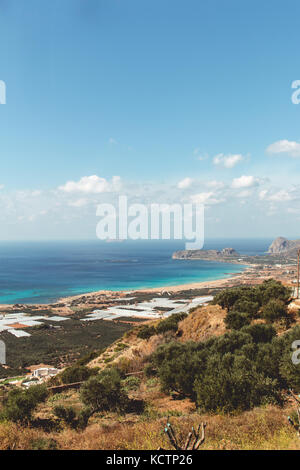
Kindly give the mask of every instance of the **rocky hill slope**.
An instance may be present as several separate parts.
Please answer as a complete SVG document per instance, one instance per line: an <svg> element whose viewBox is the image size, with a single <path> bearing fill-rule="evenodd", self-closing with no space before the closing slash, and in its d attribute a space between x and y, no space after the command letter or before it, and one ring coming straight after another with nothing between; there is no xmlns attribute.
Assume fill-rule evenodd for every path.
<svg viewBox="0 0 300 470"><path fill-rule="evenodd" d="M296 252L299 248L300 250L300 240L288 240L287 238L281 237L277 237L272 243L269 248L268 253L272 254L276 254L287 253L291 254L291 252Z"/></svg>

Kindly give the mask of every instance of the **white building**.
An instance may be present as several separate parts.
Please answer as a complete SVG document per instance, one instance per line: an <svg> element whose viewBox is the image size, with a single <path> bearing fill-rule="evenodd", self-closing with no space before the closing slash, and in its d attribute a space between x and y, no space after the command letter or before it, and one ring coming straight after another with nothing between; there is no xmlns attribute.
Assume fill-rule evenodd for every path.
<svg viewBox="0 0 300 470"><path fill-rule="evenodd" d="M40 368L35 370L34 369L32 376L37 378L46 377L52 377L58 374L59 370L55 368Z"/></svg>

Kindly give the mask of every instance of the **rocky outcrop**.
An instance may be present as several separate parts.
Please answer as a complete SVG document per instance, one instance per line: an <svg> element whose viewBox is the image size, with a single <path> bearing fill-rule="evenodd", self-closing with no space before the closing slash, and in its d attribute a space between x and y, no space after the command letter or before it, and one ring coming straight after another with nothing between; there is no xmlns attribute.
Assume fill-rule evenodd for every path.
<svg viewBox="0 0 300 470"><path fill-rule="evenodd" d="M238 255L238 254L235 249L231 248L225 248L221 250L221 254L224 255L232 256L233 255Z"/></svg>
<svg viewBox="0 0 300 470"><path fill-rule="evenodd" d="M234 248L225 248L218 250L183 250L174 252L172 256L173 259L191 260L201 260L223 262L238 264L248 265L252 264L256 265L275 264L284 264L293 263L297 258L298 250L300 250L300 240L289 240L283 237L277 237L270 246L268 252L261 255L255 255L239 254Z"/></svg>
<svg viewBox="0 0 300 470"><path fill-rule="evenodd" d="M225 248L221 250L185 250L177 251L172 255L173 259L194 259L211 260L226 261L237 258L240 255L232 248Z"/></svg>
<svg viewBox="0 0 300 470"><path fill-rule="evenodd" d="M290 252L295 250L300 247L300 240L288 240L287 238L281 237L277 237L272 243L269 248L268 253L273 254L278 254Z"/></svg>

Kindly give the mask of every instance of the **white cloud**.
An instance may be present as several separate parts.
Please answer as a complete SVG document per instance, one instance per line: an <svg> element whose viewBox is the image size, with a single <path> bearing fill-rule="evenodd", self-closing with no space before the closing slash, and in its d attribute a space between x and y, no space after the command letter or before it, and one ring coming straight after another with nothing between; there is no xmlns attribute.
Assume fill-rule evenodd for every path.
<svg viewBox="0 0 300 470"><path fill-rule="evenodd" d="M110 139L109 137L109 144L117 144L117 143L116 139L115 139L111 137Z"/></svg>
<svg viewBox="0 0 300 470"><path fill-rule="evenodd" d="M218 199L214 197L214 193L212 192L204 192L200 193L190 196L192 203L197 204L208 204L210 205L217 204L224 201L224 199Z"/></svg>
<svg viewBox="0 0 300 470"><path fill-rule="evenodd" d="M290 201L294 199L290 193L286 190L281 190L279 191L269 195L268 192L269 191L262 191L259 196L261 198L259 199L266 200L276 202L285 202Z"/></svg>
<svg viewBox="0 0 300 470"><path fill-rule="evenodd" d="M300 214L300 209L298 208L288 208L287 211L288 213L293 214Z"/></svg>
<svg viewBox="0 0 300 470"><path fill-rule="evenodd" d="M64 185L60 186L58 189L66 193L70 193L79 192L89 194L96 194L118 190L118 188L120 185L120 177L114 176L111 184L104 178L99 177L96 175L91 176L86 176L82 177L79 181L75 182L76 181L69 181Z"/></svg>
<svg viewBox="0 0 300 470"><path fill-rule="evenodd" d="M81 199L78 199L74 201L70 201L68 204L69 206L74 207L80 208L83 207L88 204L88 200L84 198L79 198Z"/></svg>
<svg viewBox="0 0 300 470"><path fill-rule="evenodd" d="M270 201L283 202L290 201L294 198L289 194L289 192L284 189L281 190L276 193L275 193L270 196L268 196L268 200Z"/></svg>
<svg viewBox="0 0 300 470"><path fill-rule="evenodd" d="M263 190L259 192L259 199L262 200L266 199L268 192L267 190Z"/></svg>
<svg viewBox="0 0 300 470"><path fill-rule="evenodd" d="M246 189L242 191L237 194L236 197L243 198L248 198L252 195L252 191L248 189Z"/></svg>
<svg viewBox="0 0 300 470"><path fill-rule="evenodd" d="M224 183L221 181L211 180L213 181L210 181L206 182L206 186L211 188L220 189L224 187Z"/></svg>
<svg viewBox="0 0 300 470"><path fill-rule="evenodd" d="M300 144L299 142L284 140L280 140L268 146L266 150L267 153L273 155L280 154L284 154L290 157L295 158L299 158L300 156Z"/></svg>
<svg viewBox="0 0 300 470"><path fill-rule="evenodd" d="M178 183L177 187L180 189L186 189L190 187L193 181L191 178L187 177L185 178L179 182Z"/></svg>
<svg viewBox="0 0 300 470"><path fill-rule="evenodd" d="M31 194L33 197L37 197L41 195L42 193L42 191L40 190L33 190Z"/></svg>
<svg viewBox="0 0 300 470"><path fill-rule="evenodd" d="M244 175L243 176L233 179L231 186L232 188L236 189L243 188L247 188L251 187L256 186L259 184L259 180L253 176L247 175L249 176Z"/></svg>
<svg viewBox="0 0 300 470"><path fill-rule="evenodd" d="M216 155L213 159L213 163L216 165L222 166L226 168L232 168L237 164L243 160L243 156L240 154L231 154L225 155L221 153L221 154Z"/></svg>
<svg viewBox="0 0 300 470"><path fill-rule="evenodd" d="M113 190L116 191L120 191L122 186L121 177L119 176L113 176L112 179Z"/></svg>

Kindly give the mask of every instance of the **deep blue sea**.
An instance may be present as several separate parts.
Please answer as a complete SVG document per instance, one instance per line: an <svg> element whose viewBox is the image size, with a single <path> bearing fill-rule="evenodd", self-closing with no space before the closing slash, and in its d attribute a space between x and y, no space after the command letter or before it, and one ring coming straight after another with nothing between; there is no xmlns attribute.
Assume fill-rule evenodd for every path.
<svg viewBox="0 0 300 470"><path fill-rule="evenodd" d="M172 260L172 253L177 250L184 249L184 243L180 241L127 241L120 243L106 243L102 241L89 241L22 242L0 242L0 303L46 303L56 301L61 297L105 289L110 290L128 290L146 287L168 286L223 278L233 273L242 271L242 267L237 265L213 262L197 261ZM254 254L260 254L266 251L272 240L268 239L227 239L206 241L204 249L220 249L226 247L232 247L241 253Z"/></svg>

